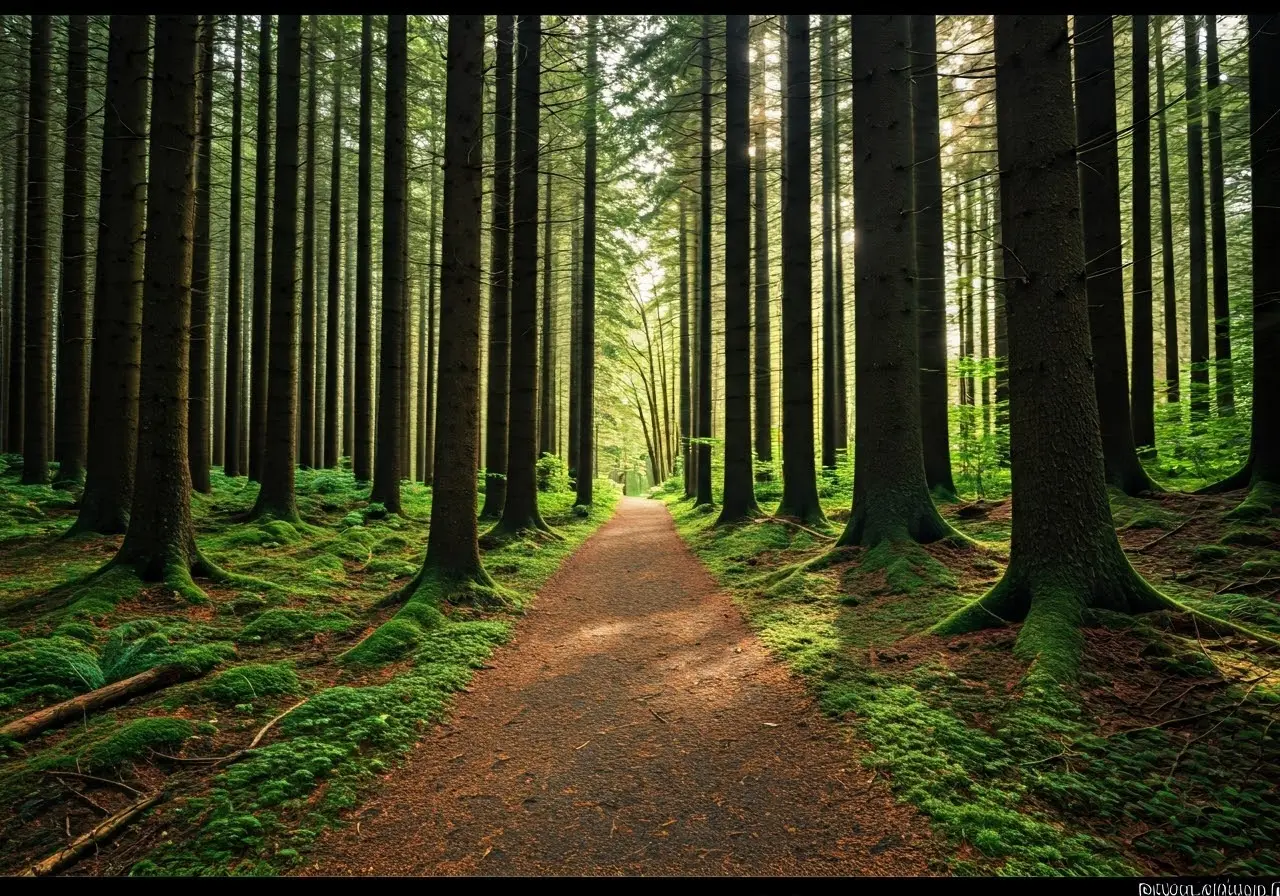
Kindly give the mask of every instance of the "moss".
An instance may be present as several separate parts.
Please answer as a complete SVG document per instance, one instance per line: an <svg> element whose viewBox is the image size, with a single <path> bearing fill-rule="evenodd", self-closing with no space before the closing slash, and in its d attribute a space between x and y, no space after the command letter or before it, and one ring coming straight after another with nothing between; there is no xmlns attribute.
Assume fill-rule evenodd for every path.
<svg viewBox="0 0 1280 896"><path fill-rule="evenodd" d="M96 641L100 631L94 626L83 623L73 622L66 622L55 629L54 634L75 639L91 645Z"/></svg>
<svg viewBox="0 0 1280 896"><path fill-rule="evenodd" d="M247 624L241 632L239 639L242 643L256 643L285 642L306 639L325 632L339 633L347 631L355 624L355 620L339 612L317 614L301 610L281 608L266 611Z"/></svg>
<svg viewBox="0 0 1280 896"><path fill-rule="evenodd" d="M1232 550L1228 547L1224 545L1199 545L1194 548L1192 552L1192 559L1198 562L1207 562L1215 560L1224 559L1232 554Z"/></svg>
<svg viewBox="0 0 1280 896"><path fill-rule="evenodd" d="M957 584L955 576L921 546L912 542L895 542L883 541L866 551L857 567L863 574L882 571L890 594L916 594L927 586L934 587L955 588Z"/></svg>
<svg viewBox="0 0 1280 896"><path fill-rule="evenodd" d="M268 664L247 664L234 667L221 673L204 689L210 698L223 704L244 704L268 696L299 693L300 685L297 674L289 663L280 662Z"/></svg>
<svg viewBox="0 0 1280 896"><path fill-rule="evenodd" d="M195 733L191 723L183 719L163 717L137 719L127 724L88 751L82 759L84 766L91 771L100 771L117 768L126 762L147 758L152 751L171 753Z"/></svg>
<svg viewBox="0 0 1280 896"><path fill-rule="evenodd" d="M21 640L22 636L19 632L7 629L0 629L0 646L10 644Z"/></svg>
<svg viewBox="0 0 1280 896"><path fill-rule="evenodd" d="M0 706L9 706L34 696L41 696L51 700L59 700L100 687L106 682L93 649L77 638L55 635L47 638L28 638L0 649Z"/></svg>
<svg viewBox="0 0 1280 896"><path fill-rule="evenodd" d="M1253 484L1245 500L1226 516L1230 519L1259 521L1271 516L1280 505L1280 484L1262 481Z"/></svg>
<svg viewBox="0 0 1280 896"><path fill-rule="evenodd" d="M234 646L226 642L205 639L209 633L198 628L183 624L163 624L153 619L140 619L125 623L111 630L102 651L101 664L107 681L119 681L160 665L175 665L184 667L191 676L203 674L236 655Z"/></svg>
<svg viewBox="0 0 1280 896"><path fill-rule="evenodd" d="M1220 539L1220 544L1227 545L1262 546L1269 546L1276 542L1275 535L1269 532L1256 530L1243 527L1231 527Z"/></svg>

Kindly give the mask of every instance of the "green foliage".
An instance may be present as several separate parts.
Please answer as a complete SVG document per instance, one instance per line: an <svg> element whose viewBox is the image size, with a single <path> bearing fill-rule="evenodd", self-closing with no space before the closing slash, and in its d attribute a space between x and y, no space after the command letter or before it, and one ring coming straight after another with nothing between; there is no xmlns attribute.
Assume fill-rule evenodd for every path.
<svg viewBox="0 0 1280 896"><path fill-rule="evenodd" d="M226 705L251 703L265 697L283 694L298 694L300 687L299 679L291 664L281 662L266 664L243 664L222 672L207 686L206 692L211 699Z"/></svg>
<svg viewBox="0 0 1280 896"><path fill-rule="evenodd" d="M536 480L539 491L546 492L568 492L572 486L566 461L557 454L545 453L536 461Z"/></svg>
<svg viewBox="0 0 1280 896"><path fill-rule="evenodd" d="M328 632L339 633L347 631L356 624L352 618L340 612L332 612L319 614L297 609L277 608L262 613L248 623L242 630L239 637L241 643L289 642L312 638L319 634Z"/></svg>
<svg viewBox="0 0 1280 896"><path fill-rule="evenodd" d="M40 697L51 701L64 699L102 686L105 682L95 651L81 640L63 635L57 635L45 638L27 638L0 649L0 707L7 707L34 697Z"/></svg>

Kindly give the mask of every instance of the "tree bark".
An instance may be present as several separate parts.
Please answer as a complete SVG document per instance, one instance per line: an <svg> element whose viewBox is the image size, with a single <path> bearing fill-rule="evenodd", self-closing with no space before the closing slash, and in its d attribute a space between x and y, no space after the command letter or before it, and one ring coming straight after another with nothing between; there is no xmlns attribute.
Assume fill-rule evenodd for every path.
<svg viewBox="0 0 1280 896"><path fill-rule="evenodd" d="M302 266L299 367L298 464L304 468L316 466L314 455L315 433L316 339L317 328L315 242L315 132L317 100L316 67L317 47L316 16L311 14L308 18L308 94L305 130L305 171L303 191Z"/></svg>
<svg viewBox="0 0 1280 896"><path fill-rule="evenodd" d="M545 211L542 253L543 257L542 274L541 345L539 371L539 456L555 453L554 430L556 416L555 403L555 381L554 320L555 316L554 299L554 245L551 160L548 156L545 177Z"/></svg>
<svg viewBox="0 0 1280 896"><path fill-rule="evenodd" d="M358 166L357 239L356 257L355 434L353 469L356 481L365 482L371 480L373 455L372 432L373 397L372 388L372 230L372 17L366 14L362 20L359 158Z"/></svg>
<svg viewBox="0 0 1280 896"><path fill-rule="evenodd" d="M48 279L48 210L49 154L48 150L49 80L49 59L51 39L51 21L48 15L33 15L31 19L29 113L27 135L25 265L25 300L23 396L23 484L43 484L48 480L50 407L51 296Z"/></svg>
<svg viewBox="0 0 1280 896"><path fill-rule="evenodd" d="M242 240L242 204L243 32L243 15L236 15L232 96L231 170L230 181L226 371L224 444L223 455L225 476L233 477L241 475L240 456L244 439L243 424L243 353L241 334L243 329Z"/></svg>
<svg viewBox="0 0 1280 896"><path fill-rule="evenodd" d="M427 344L424 419L424 464L422 470L422 482L428 485L433 484L436 434L437 400L437 285L441 276L441 269L436 257L440 239L438 225L438 209L440 201L440 190L439 177L441 166L437 161L432 167L429 232L429 261L427 275Z"/></svg>
<svg viewBox="0 0 1280 896"><path fill-rule="evenodd" d="M342 286L341 269L342 247L342 105L343 29L340 19L337 28L336 58L333 64L333 91L331 100L332 140L330 175L330 202L328 232L328 259L326 305L325 390L323 424L323 450L319 463L327 468L337 468L340 456L339 429L341 421L339 403L339 381L340 355L339 322L342 318Z"/></svg>
<svg viewBox="0 0 1280 896"><path fill-rule="evenodd" d="M297 208L299 120L301 68L301 16L280 16L277 60L277 98L274 173L275 194L271 266L270 353L267 429L260 492L252 515L294 522L298 520L295 491L298 386L296 354L298 345L296 285L297 269Z"/></svg>
<svg viewBox="0 0 1280 896"><path fill-rule="evenodd" d="M355 456L356 376L356 306L354 285L355 279L355 254L352 233L352 216L346 215L343 222L343 307L344 311L343 344L344 367L343 374L343 396L342 455L350 459Z"/></svg>
<svg viewBox="0 0 1280 896"><path fill-rule="evenodd" d="M811 126L809 28L808 15L788 15L787 20L787 61L785 77L784 193L783 202L782 393L783 496L774 516L795 519L807 524L825 523L825 516L819 503L814 465L812 309L811 305L810 160Z"/></svg>
<svg viewBox="0 0 1280 896"><path fill-rule="evenodd" d="M567 457L570 479L576 481L581 433L581 293L580 289L581 275L580 253L581 241L580 221L577 215L577 205L575 200L571 242L571 273L570 277L571 295L570 303L571 307L569 375L569 408Z"/></svg>
<svg viewBox="0 0 1280 896"><path fill-rule="evenodd" d="M995 16L997 126L1008 292L1013 477L1016 484L1010 563L1001 582L985 596L940 624L936 631L950 633L992 625L993 620L1025 620L1014 649L1020 657L1035 661L1037 672L1058 680L1074 678L1083 644L1078 626L1087 606L1130 612L1167 606L1167 602L1138 576L1123 554L1114 530L1106 488L1096 395L1089 363L1090 340L1072 108L1070 48L1066 15Z"/></svg>
<svg viewBox="0 0 1280 896"><path fill-rule="evenodd" d="M916 218L915 268L918 306L922 444L927 487L949 500L955 497L949 442L949 392L947 368L944 216L937 81L936 17L932 14L911 16L911 54L915 66L912 78L914 157L913 165Z"/></svg>
<svg viewBox="0 0 1280 896"><path fill-rule="evenodd" d="M1095 384L1107 483L1130 495L1160 490L1143 468L1137 453L1130 417L1124 314L1124 291L1116 102L1114 38L1111 15L1075 15L1076 127L1088 305Z"/></svg>
<svg viewBox="0 0 1280 896"><path fill-rule="evenodd" d="M382 301L376 452L370 501L382 503L389 513L402 513L400 483L404 459L402 455L403 421L401 416L406 309L404 305L406 184L407 92L407 16L391 14L388 18L384 146L382 229Z"/></svg>
<svg viewBox="0 0 1280 896"><path fill-rule="evenodd" d="M1132 214L1133 254L1131 411L1133 439L1139 449L1152 449L1155 444L1153 354L1153 286L1151 228L1149 53L1149 16L1136 14L1132 16L1133 28L1133 156L1132 167L1133 183Z"/></svg>
<svg viewBox="0 0 1280 896"><path fill-rule="evenodd" d="M712 395L712 263L711 108L712 104L710 15L704 14L702 18L701 54L701 129L699 277L697 323L697 342L698 352L697 375L697 473L695 505L712 504L712 411L711 407Z"/></svg>
<svg viewBox="0 0 1280 896"><path fill-rule="evenodd" d="M1203 141L1203 112L1200 94L1199 21L1197 16L1184 16L1184 30L1186 61L1187 160L1190 233L1190 329L1191 355L1191 414L1193 420L1202 419L1209 413L1209 355L1207 243L1205 228L1205 207Z"/></svg>
<svg viewBox="0 0 1280 896"><path fill-rule="evenodd" d="M211 490L209 475L210 451L209 363L211 303L211 163L214 45L214 16L203 16L201 26L201 43L197 68L200 95L198 117L194 237L191 294L192 298L189 354L188 455L193 489L206 494Z"/></svg>
<svg viewBox="0 0 1280 896"><path fill-rule="evenodd" d="M576 505L591 507L593 500L593 487L596 468L595 445L595 427L588 422L595 420L594 386L595 382L595 294L597 159L597 127L596 116L599 82L597 57L598 31L598 15L589 15L587 19L587 105L584 173L584 191L581 300L581 421L581 443L579 448Z"/></svg>
<svg viewBox="0 0 1280 896"><path fill-rule="evenodd" d="M88 346L89 324L86 288L86 216L88 45L88 18L73 14L68 21L68 47L65 149L63 176L62 270L60 279L57 389L55 411L55 460L58 464L57 479L62 482L78 482L83 479L87 440Z"/></svg>
<svg viewBox="0 0 1280 896"><path fill-rule="evenodd" d="M819 99L822 119L821 147L822 221L822 314L821 451L823 468L834 469L836 462L837 387L836 382L836 339L834 298L833 195L834 97L833 88L831 34L833 16L823 14L821 18L819 48L821 94Z"/></svg>
<svg viewBox="0 0 1280 896"><path fill-rule="evenodd" d="M13 158L13 196L11 276L9 284L8 381L5 449L9 453L22 453L24 430L25 318L25 298L26 226L28 91L19 82L15 118Z"/></svg>
<svg viewBox="0 0 1280 896"><path fill-rule="evenodd" d="M1225 214L1223 145L1222 140L1220 71L1216 13L1205 16L1207 31L1206 62L1209 162L1210 186L1210 214L1213 244L1212 257L1213 285L1214 345L1217 409L1220 416L1234 415L1234 389L1231 357L1229 279Z"/></svg>
<svg viewBox="0 0 1280 896"><path fill-rule="evenodd" d="M1170 173L1166 118L1166 97L1164 67L1164 41L1161 30L1162 16L1158 15L1154 17L1154 40L1156 55L1157 101L1157 129L1159 164L1162 242L1162 275L1163 281L1166 395L1169 403L1177 403L1180 399L1180 387L1177 302L1173 236Z"/></svg>
<svg viewBox="0 0 1280 896"><path fill-rule="evenodd" d="M754 451L761 465L756 472L760 479L771 478L772 448L772 381L770 284L771 280L769 240L767 132L768 118L766 112L767 99L764 54L760 54L754 75L757 113L754 117L754 193L755 239L754 252L755 274L754 338Z"/></svg>
<svg viewBox="0 0 1280 896"><path fill-rule="evenodd" d="M261 482L266 451L269 380L269 325L271 314L272 209L271 204L271 136L272 111L271 106L271 15L261 15L257 74L258 80L254 210L254 263L250 359L251 363L251 391L249 425L249 479Z"/></svg>
<svg viewBox="0 0 1280 896"><path fill-rule="evenodd" d="M134 489L138 419L145 214L147 193L146 150L150 23L148 16L111 16L105 101L113 114L104 116L95 271L93 329L95 349L90 358L89 432L86 481L78 517L70 532L121 533L127 530Z"/></svg>
<svg viewBox="0 0 1280 896"><path fill-rule="evenodd" d="M695 470L693 422L693 397L692 393L693 373L692 342L694 322L690 291L687 201L685 188L682 183L678 188L679 220L678 246L679 258L680 327L679 345L680 357L680 397L679 408L683 462L682 467L685 498L693 498L695 490Z"/></svg>

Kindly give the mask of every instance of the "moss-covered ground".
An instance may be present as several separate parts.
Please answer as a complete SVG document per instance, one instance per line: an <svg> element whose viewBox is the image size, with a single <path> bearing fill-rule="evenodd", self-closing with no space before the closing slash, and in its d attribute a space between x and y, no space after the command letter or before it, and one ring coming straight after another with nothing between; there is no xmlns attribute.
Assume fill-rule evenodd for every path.
<svg viewBox="0 0 1280 896"><path fill-rule="evenodd" d="M160 665L182 664L189 680L22 742L0 741L0 872L11 872L49 854L139 796L163 788L167 798L155 811L72 869L79 874L232 874L277 872L302 861L315 837L398 763L425 728L447 716L452 697L508 636L520 613L565 557L610 516L618 493L603 480L589 514L575 513L571 491L540 492L542 514L565 540L520 539L484 549L484 561L504 597L502 601L415 601L411 612L379 603L411 580L421 564L430 516L430 488L404 483L404 518L368 504L348 471L299 471L297 485L302 524L240 522L253 503L257 486L213 472L213 492L192 498L199 545L209 559L242 577L232 586L198 580L207 598L197 603L161 585L145 585L123 569L91 577L116 551L119 537L62 537L75 518L74 492L18 484L19 458L0 458L0 723ZM278 716L255 749L235 756ZM398 640L386 634L391 620L409 632Z"/></svg>
<svg viewBox="0 0 1280 896"><path fill-rule="evenodd" d="M1017 625L944 639L927 633L932 625L997 583L1008 560L1011 502L989 486L983 499L942 505L947 520L983 545L973 550L947 544L848 549L828 555L849 508L850 472L846 465L820 476L820 491L833 529L823 532L765 520L716 529L716 514L693 508L674 480L652 494L668 503L681 535L737 601L761 639L809 683L826 712L847 722L861 746L864 764L890 783L899 798L920 808L953 846L946 870L956 873L1017 875L1280 874L1280 660L1243 635L1207 631L1189 616L1090 616L1084 630L1085 658L1075 683L1047 684L1012 653ZM1177 600L1274 636L1280 632L1280 526L1274 514L1231 514L1242 496L1202 497L1177 491L1203 482L1164 479L1171 492L1149 499L1112 497L1118 535L1136 569ZM765 513L776 508L777 478L758 487Z"/></svg>

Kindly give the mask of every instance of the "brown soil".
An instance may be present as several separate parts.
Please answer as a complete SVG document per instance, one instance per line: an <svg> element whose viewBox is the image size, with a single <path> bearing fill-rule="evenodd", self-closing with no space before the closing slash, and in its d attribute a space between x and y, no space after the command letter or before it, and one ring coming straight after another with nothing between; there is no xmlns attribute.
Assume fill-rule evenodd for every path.
<svg viewBox="0 0 1280 896"><path fill-rule="evenodd" d="M861 767L847 732L823 716L803 688L749 631L737 609L678 538L666 508L655 502L624 498L617 515L570 558L544 589L511 643L499 650L457 701L451 723L435 727L364 806L350 813L348 826L323 837L302 873L442 875L648 874L653 875L922 875L941 850L920 814L895 802L883 782Z"/></svg>

